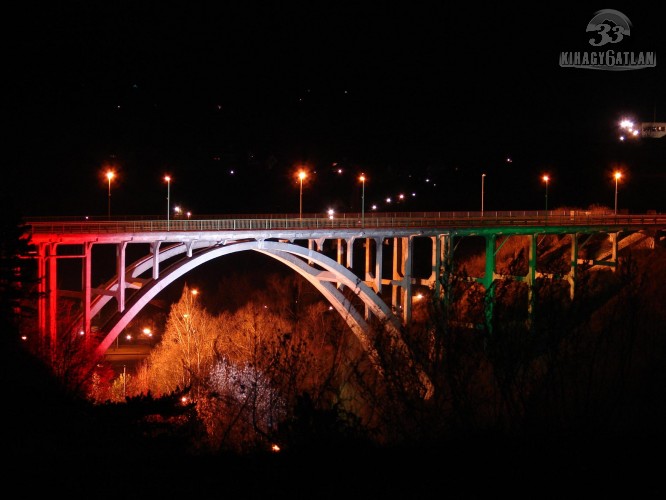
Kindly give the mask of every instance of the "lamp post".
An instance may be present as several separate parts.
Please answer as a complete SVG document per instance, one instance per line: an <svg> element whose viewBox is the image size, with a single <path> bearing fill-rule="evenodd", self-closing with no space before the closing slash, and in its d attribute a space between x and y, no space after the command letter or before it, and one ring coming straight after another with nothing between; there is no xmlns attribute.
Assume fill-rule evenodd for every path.
<svg viewBox="0 0 666 500"><path fill-rule="evenodd" d="M621 177L622 177L622 173L618 171L617 170L614 174L615 182L615 193L614 210L614 214L617 215L618 201L618 182Z"/></svg>
<svg viewBox="0 0 666 500"><path fill-rule="evenodd" d="M110 220L111 214L111 180L115 177L115 173L110 170L106 172L106 176L108 180L108 217Z"/></svg>
<svg viewBox="0 0 666 500"><path fill-rule="evenodd" d="M300 187L299 208L299 219L302 219L302 208L303 186L303 181L306 177L307 175L304 170L300 170L298 173L298 177L300 182Z"/></svg>
<svg viewBox="0 0 666 500"><path fill-rule="evenodd" d="M362 216L361 227L364 228L364 200L365 182L366 178L364 174L362 173L359 179L362 183Z"/></svg>
<svg viewBox="0 0 666 500"><path fill-rule="evenodd" d="M167 183L167 231L169 231L170 227L170 184L171 178L168 174L164 178L164 179Z"/></svg>
<svg viewBox="0 0 666 500"><path fill-rule="evenodd" d="M484 183L486 175L484 172L481 177L481 216L485 215L484 214Z"/></svg>
<svg viewBox="0 0 666 500"><path fill-rule="evenodd" d="M545 183L545 205L546 217L548 214L548 185L550 178L548 175L543 175L542 179Z"/></svg>

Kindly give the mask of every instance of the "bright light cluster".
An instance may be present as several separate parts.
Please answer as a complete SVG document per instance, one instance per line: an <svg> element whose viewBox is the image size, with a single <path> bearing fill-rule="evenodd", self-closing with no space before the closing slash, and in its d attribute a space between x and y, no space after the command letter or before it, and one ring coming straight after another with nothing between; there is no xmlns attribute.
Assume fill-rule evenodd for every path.
<svg viewBox="0 0 666 500"><path fill-rule="evenodd" d="M629 138L636 137L640 136L640 131L636 128L636 124L631 120L627 119L623 119L620 123L620 129L627 132L619 136L621 141L625 140L628 136Z"/></svg>

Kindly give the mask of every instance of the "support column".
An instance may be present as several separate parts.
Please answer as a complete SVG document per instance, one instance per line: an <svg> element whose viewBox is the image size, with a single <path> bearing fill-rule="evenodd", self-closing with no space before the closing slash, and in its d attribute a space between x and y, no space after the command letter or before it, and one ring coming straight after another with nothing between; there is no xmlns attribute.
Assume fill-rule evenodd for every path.
<svg viewBox="0 0 666 500"><path fill-rule="evenodd" d="M441 288L438 296L444 299L446 308L448 311L448 307L451 302L452 295L451 288L452 282L451 277L453 270L453 236L449 234L450 235L441 235L438 239L440 242L440 254L439 259L440 263L439 274L437 282Z"/></svg>
<svg viewBox="0 0 666 500"><path fill-rule="evenodd" d="M83 275L82 279L84 299L83 310L83 330L85 334L85 340L88 345L92 341L91 328L91 290L92 248L92 243L89 242L84 243L82 269Z"/></svg>
<svg viewBox="0 0 666 500"><path fill-rule="evenodd" d="M619 233L610 233L609 238L611 242L611 247L612 247L611 251L612 255L611 256L611 261L613 262L612 269L614 273L617 269L618 261L618 251Z"/></svg>
<svg viewBox="0 0 666 500"><path fill-rule="evenodd" d="M413 237L411 236L407 238L403 238L403 252L402 269L404 277L403 280L403 307L405 324L410 324L412 317L412 271L413 249Z"/></svg>
<svg viewBox="0 0 666 500"><path fill-rule="evenodd" d="M366 282L372 279L372 275L369 271L371 267L371 259L370 238L364 238L365 252L365 262L363 274L363 280Z"/></svg>
<svg viewBox="0 0 666 500"><path fill-rule="evenodd" d="M383 254L383 238L375 238L376 249L375 250L375 285L377 293L381 294L382 290L382 286Z"/></svg>
<svg viewBox="0 0 666 500"><path fill-rule="evenodd" d="M485 291L485 302L484 307L485 319L485 323L489 334L492 334L492 328L494 316L495 289L494 285L495 273L495 249L496 235L485 236L486 243L485 272L482 281Z"/></svg>
<svg viewBox="0 0 666 500"><path fill-rule="evenodd" d="M534 289L536 277L537 257L537 243L538 235L536 234L528 235L529 239L529 250L527 282L528 288L528 327L532 328L534 309L535 301L535 294Z"/></svg>
<svg viewBox="0 0 666 500"><path fill-rule="evenodd" d="M153 263L152 268L152 276L154 280L159 279L159 254L161 242L159 241L155 241L150 244L150 250L152 254L152 259Z"/></svg>
<svg viewBox="0 0 666 500"><path fill-rule="evenodd" d="M47 275L46 293L48 304L48 334L49 350L52 362L54 362L56 357L57 339L57 252L57 244L50 243L47 260Z"/></svg>
<svg viewBox="0 0 666 500"><path fill-rule="evenodd" d="M570 290L570 299L573 300L574 298L575 288L577 275L578 255L578 238L576 233L571 235L572 242L571 245L571 262L570 271L567 277L567 281L569 282Z"/></svg>
<svg viewBox="0 0 666 500"><path fill-rule="evenodd" d="M391 295L391 304L395 311L398 317L402 317L402 312L400 308L401 299L399 287L398 283L401 281L402 277L400 273L399 258L400 250L399 243L400 239L394 236L393 241L392 286Z"/></svg>
<svg viewBox="0 0 666 500"><path fill-rule="evenodd" d="M38 316L38 325L39 341L41 346L44 346L47 335L47 302L46 298L47 282L47 254L48 246L45 244L39 244L38 249L38 267L37 271L38 275L38 282L37 286L38 294L37 300Z"/></svg>
<svg viewBox="0 0 666 500"><path fill-rule="evenodd" d="M315 244L314 240L310 239L308 239L308 243L307 247L310 252L312 252L315 248ZM307 262L310 267L313 263L314 262L310 259L309 258Z"/></svg>
<svg viewBox="0 0 666 500"><path fill-rule="evenodd" d="M116 291L116 296L118 303L118 312L123 312L125 308L126 277L125 265L126 251L127 242L121 242L116 245L116 266L118 281L118 288Z"/></svg>

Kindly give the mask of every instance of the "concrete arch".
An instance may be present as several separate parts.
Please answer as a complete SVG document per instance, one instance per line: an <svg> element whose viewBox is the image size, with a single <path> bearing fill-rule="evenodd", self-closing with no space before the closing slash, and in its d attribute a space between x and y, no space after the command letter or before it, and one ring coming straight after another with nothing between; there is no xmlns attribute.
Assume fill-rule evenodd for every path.
<svg viewBox="0 0 666 500"><path fill-rule="evenodd" d="M378 318L385 323L397 334L399 333L399 321L391 312L384 302L364 283L359 281L351 271L324 255L293 244L265 241L247 241L204 250L192 257L178 262L171 266L156 280L151 280L134 295L123 312L116 313L108 323L107 335L97 349L97 355L102 356L120 333L148 302L171 283L193 269L209 261L222 256L243 251L254 250L278 260L293 269L313 284L343 317L366 349L371 353L371 346L367 337L368 325L362 317L349 301L331 282L339 282L352 289ZM131 266L136 277L152 267L152 257L146 257ZM163 257L168 258L186 251L184 245L167 248L168 254ZM325 268L327 271L316 269L294 255L307 258ZM105 295L106 302L111 298Z"/></svg>

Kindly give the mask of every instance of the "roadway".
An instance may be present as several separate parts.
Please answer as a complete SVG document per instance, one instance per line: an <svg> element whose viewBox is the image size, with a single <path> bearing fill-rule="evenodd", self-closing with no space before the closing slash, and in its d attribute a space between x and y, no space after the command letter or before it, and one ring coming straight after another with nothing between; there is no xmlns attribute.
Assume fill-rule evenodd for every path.
<svg viewBox="0 0 666 500"><path fill-rule="evenodd" d="M106 361L110 362L114 369L118 373L122 373L124 366L127 371L133 371L136 366L150 353L152 346L148 344L139 344L131 345L120 345L117 347L114 345L107 350L104 357Z"/></svg>

